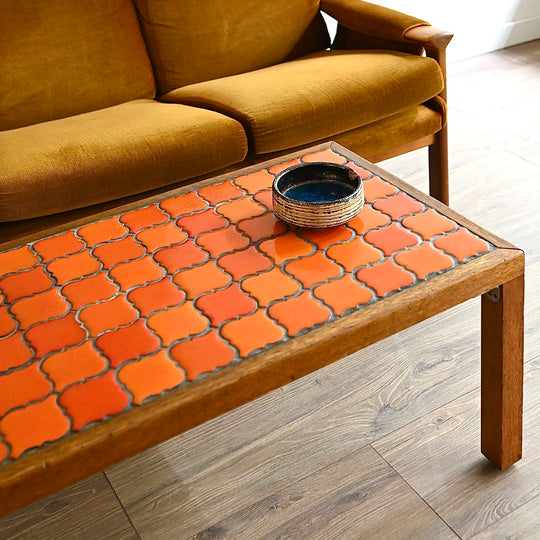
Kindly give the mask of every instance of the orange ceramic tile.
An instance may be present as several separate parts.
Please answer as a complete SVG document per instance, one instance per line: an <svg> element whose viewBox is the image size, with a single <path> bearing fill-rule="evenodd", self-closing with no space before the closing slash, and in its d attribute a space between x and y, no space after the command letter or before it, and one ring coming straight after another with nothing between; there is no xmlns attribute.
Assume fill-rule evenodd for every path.
<svg viewBox="0 0 540 540"><path fill-rule="evenodd" d="M300 237L293 231L289 231L284 235L266 240L262 241L259 245L259 249L273 259L277 265L281 265L282 263L302 256L306 256L315 252L315 247L309 242Z"/></svg>
<svg viewBox="0 0 540 540"><path fill-rule="evenodd" d="M242 220L261 215L267 212L267 208L251 199L250 197L246 196L247 197L219 205L216 209L217 212L231 221L231 223L236 223Z"/></svg>
<svg viewBox="0 0 540 540"><path fill-rule="evenodd" d="M133 402L138 405L142 404L146 398L162 394L164 391L173 389L182 383L186 377L184 371L172 360L168 356L166 350L160 350L156 354L125 365L118 371L118 378L133 396Z"/></svg>
<svg viewBox="0 0 540 540"><path fill-rule="evenodd" d="M41 265L29 270L23 271L7 276L0 280L0 289L4 294L8 302L12 302L17 299L31 295L35 293L42 292L50 288L54 283Z"/></svg>
<svg viewBox="0 0 540 540"><path fill-rule="evenodd" d="M384 226L390 222L389 216L377 210L374 210L370 204L366 204L357 216L347 223L347 225L355 230L359 234L363 234L369 230Z"/></svg>
<svg viewBox="0 0 540 540"><path fill-rule="evenodd" d="M186 338L191 335L199 334L208 328L209 321L195 309L192 302L186 301L185 303L156 313L150 316L147 320L148 326L161 338L163 345L168 346L178 340Z"/></svg>
<svg viewBox="0 0 540 540"><path fill-rule="evenodd" d="M198 195L209 202L211 205L215 205L221 202L228 201L241 198L245 195L244 191L236 186L229 180L228 180L219 184L215 184L202 188L198 190Z"/></svg>
<svg viewBox="0 0 540 540"><path fill-rule="evenodd" d="M451 257L432 247L429 242L423 242L420 246L398 253L395 257L395 261L399 264L414 272L419 279L425 279L428 274L434 273L438 273L443 270L450 268L455 264Z"/></svg>
<svg viewBox="0 0 540 540"><path fill-rule="evenodd" d="M62 285L72 280L98 272L101 268L101 263L94 259L88 251L82 251L82 252L62 258L55 259L47 264L47 269L56 279L58 284Z"/></svg>
<svg viewBox="0 0 540 540"><path fill-rule="evenodd" d="M217 257L222 254L245 248L249 243L249 239L240 232L236 230L234 226L230 225L224 229L202 234L197 237L196 242L199 245L209 252L212 257Z"/></svg>
<svg viewBox="0 0 540 540"><path fill-rule="evenodd" d="M250 246L243 250L219 257L217 260L218 265L227 271L237 281L246 276L269 269L273 266L272 260L260 252L254 246Z"/></svg>
<svg viewBox="0 0 540 540"><path fill-rule="evenodd" d="M135 233L142 229L165 223L170 217L155 204L123 214L119 217L120 221L127 226L132 233Z"/></svg>
<svg viewBox="0 0 540 540"><path fill-rule="evenodd" d="M254 311L257 306L256 302L251 298L239 287L238 283L232 283L228 288L199 296L195 302L196 307L206 315L210 319L212 326L218 326L224 321L246 315Z"/></svg>
<svg viewBox="0 0 540 540"><path fill-rule="evenodd" d="M287 231L287 226L282 222L276 219L272 212L250 219L241 221L236 225L238 229L248 236L252 242L256 242L264 238L268 238L280 235Z"/></svg>
<svg viewBox="0 0 540 540"><path fill-rule="evenodd" d="M207 207L209 203L197 196L196 192L189 192L189 193L175 197L169 198L164 200L159 203L159 206L169 214L172 219L176 218L182 215L188 214L199 211Z"/></svg>
<svg viewBox="0 0 540 540"><path fill-rule="evenodd" d="M27 404L27 403L37 401L45 397L52 389L52 385L40 370L38 364L32 363L28 367L13 371L7 374L0 375L0 418L9 411Z"/></svg>
<svg viewBox="0 0 540 540"><path fill-rule="evenodd" d="M177 305L183 302L186 296L184 292L180 290L171 280L171 276L167 276L160 281L133 289L127 295L129 301L133 303L143 317L147 316L154 311L160 310Z"/></svg>
<svg viewBox="0 0 540 540"><path fill-rule="evenodd" d="M100 245L93 249L92 253L94 257L100 260L105 268L107 269L119 263L137 259L141 257L146 253L145 248L138 243L132 236L127 236L119 240L112 241L109 243Z"/></svg>
<svg viewBox="0 0 540 540"><path fill-rule="evenodd" d="M298 158L294 158L293 160L271 166L268 170L270 174L275 175L276 175L283 170L291 166L296 165L301 163L300 159Z"/></svg>
<svg viewBox="0 0 540 540"><path fill-rule="evenodd" d="M187 236L186 232L181 229L173 222L167 222L169 223L140 231L136 236L137 240L144 244L149 251L152 252L160 248L182 243L186 240Z"/></svg>
<svg viewBox="0 0 540 540"><path fill-rule="evenodd" d="M181 289L185 291L189 299L193 299L203 292L207 292L227 286L231 281L230 275L216 265L215 261L211 260L206 263L177 273L172 279Z"/></svg>
<svg viewBox="0 0 540 540"><path fill-rule="evenodd" d="M344 276L336 280L315 287L313 292L314 296L320 299L334 311L335 315L339 316L348 310L369 303L373 298L373 293L363 285L354 280L350 274L345 274Z"/></svg>
<svg viewBox="0 0 540 540"><path fill-rule="evenodd" d="M435 209L429 208L425 212L411 216L405 217L402 221L402 225L421 235L425 241L445 232L450 232L456 228L456 223L448 218L438 213Z"/></svg>
<svg viewBox="0 0 540 540"><path fill-rule="evenodd" d="M259 171L235 178L234 183L244 189L250 194L253 194L259 191L267 189L272 187L274 176L264 169Z"/></svg>
<svg viewBox="0 0 540 540"><path fill-rule="evenodd" d="M330 149L326 149L313 153L307 154L302 157L302 162L327 162L340 164L344 164L348 161L344 157L336 153Z"/></svg>
<svg viewBox="0 0 540 540"><path fill-rule="evenodd" d="M34 266L39 262L39 258L31 251L29 246L22 246L22 247L3 252L0 253L0 276L14 272L30 268Z"/></svg>
<svg viewBox="0 0 540 540"><path fill-rule="evenodd" d="M464 228L460 227L457 231L435 239L434 244L437 248L441 249L457 258L461 262L472 256L480 254L488 251L489 247L488 243L474 235Z"/></svg>
<svg viewBox="0 0 540 540"><path fill-rule="evenodd" d="M113 298L81 309L79 313L79 319L84 325L88 331L90 336L94 337L106 331L115 329L117 327L126 325L134 321L138 316L137 312L126 299L124 295L119 295Z"/></svg>
<svg viewBox="0 0 540 540"><path fill-rule="evenodd" d="M59 392L69 385L97 375L104 371L108 365L107 361L98 351L94 349L91 341L85 341L79 346L60 352L51 354L42 363L42 369L54 384L54 391Z"/></svg>
<svg viewBox="0 0 540 540"><path fill-rule="evenodd" d="M292 261L286 264L285 268L286 272L290 273L298 280L302 282L304 288L311 288L314 284L323 282L327 280L337 278L342 272L342 268L334 262L327 258L321 251L317 251L312 255Z"/></svg>
<svg viewBox="0 0 540 540"><path fill-rule="evenodd" d="M81 326L75 318L75 314L71 312L63 317L46 322L38 324L28 329L25 334L26 339L36 352L36 358L41 358L49 352L59 351L67 347L76 345L80 343L87 337L87 333Z"/></svg>
<svg viewBox="0 0 540 540"><path fill-rule="evenodd" d="M303 229L300 233L302 237L316 245L320 250L324 250L331 245L347 241L352 237L352 231L345 227L340 226L324 229Z"/></svg>
<svg viewBox="0 0 540 540"><path fill-rule="evenodd" d="M110 367L115 368L127 361L136 359L143 356L156 352L160 345L159 339L146 327L143 321L139 319L129 326L120 328L101 335L96 339L96 346L110 362Z"/></svg>
<svg viewBox="0 0 540 540"><path fill-rule="evenodd" d="M397 220L402 217L422 211L425 208L423 204L401 191L396 195L378 200L373 203L373 208L381 211L390 216L393 220Z"/></svg>
<svg viewBox="0 0 540 540"><path fill-rule="evenodd" d="M10 457L16 459L26 450L44 445L44 443L61 439L70 429L70 422L58 405L55 395L51 395L42 401L11 412L0 420L0 431L4 436L11 448Z"/></svg>
<svg viewBox="0 0 540 540"><path fill-rule="evenodd" d="M395 222L390 223L392 224L379 229L369 231L364 235L365 240L383 251L387 257L400 250L417 245L419 242L419 238L414 234L405 229Z"/></svg>
<svg viewBox="0 0 540 540"><path fill-rule="evenodd" d="M78 231L79 236L84 239L88 247L93 247L101 243L122 238L128 233L128 228L119 222L117 217L111 217L111 218L86 225L79 228Z"/></svg>
<svg viewBox="0 0 540 540"><path fill-rule="evenodd" d="M10 336L0 339L0 373L7 371L9 369L16 367L21 366L27 362L32 358L33 353L25 343L20 333L16 333Z"/></svg>
<svg viewBox="0 0 540 540"><path fill-rule="evenodd" d="M414 281L414 275L396 264L392 259L385 259L382 263L377 263L372 266L360 269L356 274L357 278L375 290L378 296L382 297L390 292L395 291L412 284Z"/></svg>
<svg viewBox="0 0 540 540"><path fill-rule="evenodd" d="M121 290L126 291L132 287L155 281L164 277L165 271L153 260L151 256L146 256L140 259L119 264L113 267L109 272L110 276L120 285Z"/></svg>
<svg viewBox="0 0 540 540"><path fill-rule="evenodd" d="M168 272L172 274L178 271L206 261L209 257L208 253L203 249L195 244L193 239L189 238L181 244L161 249L154 253L154 259L159 263L166 268Z"/></svg>
<svg viewBox="0 0 540 540"><path fill-rule="evenodd" d="M353 170L360 176L363 181L371 177L373 174L372 172L350 161L349 161L345 164Z"/></svg>
<svg viewBox="0 0 540 540"><path fill-rule="evenodd" d="M19 299L11 305L11 311L19 322L21 329L25 329L36 323L61 316L69 311L70 305L61 297L57 288L26 298Z"/></svg>
<svg viewBox="0 0 540 540"><path fill-rule="evenodd" d="M100 377L70 386L59 397L59 403L64 409L72 420L72 429L78 431L91 422L104 420L107 416L116 415L124 410L129 404L130 399L128 395L121 387L115 379L115 371L109 371Z"/></svg>
<svg viewBox="0 0 540 540"><path fill-rule="evenodd" d="M207 334L178 343L171 348L170 354L182 367L186 372L188 381L193 380L202 373L214 371L218 367L226 366L234 360L235 356L235 352L220 336L216 330L212 330Z"/></svg>
<svg viewBox="0 0 540 540"><path fill-rule="evenodd" d="M329 247L327 251L327 256L343 266L346 270L350 272L357 268L377 261L382 258L381 252L366 242L360 237L356 237L351 241Z"/></svg>
<svg viewBox="0 0 540 540"><path fill-rule="evenodd" d="M118 286L109 280L105 272L101 272L93 276L69 283L61 288L62 293L69 301L75 310L79 308L114 296L119 291Z"/></svg>
<svg viewBox="0 0 540 540"><path fill-rule="evenodd" d="M271 305L268 310L269 315L287 329L289 336L293 336L305 329L310 329L328 320L332 315L328 308L324 307L320 302L313 298L307 290L300 294L300 295Z"/></svg>
<svg viewBox="0 0 540 540"><path fill-rule="evenodd" d="M17 327L17 323L14 317L10 315L8 311L8 307L5 305L0 306L0 338L8 335L14 331Z"/></svg>
<svg viewBox="0 0 540 540"><path fill-rule="evenodd" d="M230 341L238 350L241 356L245 357L257 350L262 349L269 345L277 342L281 340L285 337L284 329L267 316L264 310L257 310L254 314L248 315L239 319L225 323L221 329L221 335Z"/></svg>
<svg viewBox="0 0 540 540"><path fill-rule="evenodd" d="M186 216L182 216L176 221L177 225L183 229L192 237L194 237L203 232L207 232L220 229L228 225L228 221L222 216L216 214L214 210L211 208L201 212Z"/></svg>
<svg viewBox="0 0 540 540"><path fill-rule="evenodd" d="M395 194L398 192L397 188L394 186L376 176L363 182L364 194L365 201L368 203L372 203L374 200Z"/></svg>
<svg viewBox="0 0 540 540"><path fill-rule="evenodd" d="M272 189L260 191L253 195L254 200L265 206L269 211L273 211L273 204Z"/></svg>
<svg viewBox="0 0 540 540"><path fill-rule="evenodd" d="M84 242L80 239L76 237L74 231L69 231L58 235L35 242L33 246L41 257L43 262L48 262L56 258L80 252L85 246Z"/></svg>
<svg viewBox="0 0 540 540"><path fill-rule="evenodd" d="M267 306L270 302L293 295L301 288L299 284L295 279L285 274L279 267L276 267L266 272L253 276L245 278L241 284L242 288L256 298L260 307Z"/></svg>

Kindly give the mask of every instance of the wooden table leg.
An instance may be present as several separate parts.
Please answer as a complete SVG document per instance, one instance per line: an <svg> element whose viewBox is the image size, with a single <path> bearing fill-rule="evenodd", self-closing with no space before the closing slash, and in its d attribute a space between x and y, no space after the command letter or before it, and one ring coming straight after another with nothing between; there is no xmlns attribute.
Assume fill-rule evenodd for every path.
<svg viewBox="0 0 540 540"><path fill-rule="evenodd" d="M505 469L520 459L522 450L523 377L524 305L524 275L502 285L493 291L482 296L481 375L481 452L500 469Z"/></svg>

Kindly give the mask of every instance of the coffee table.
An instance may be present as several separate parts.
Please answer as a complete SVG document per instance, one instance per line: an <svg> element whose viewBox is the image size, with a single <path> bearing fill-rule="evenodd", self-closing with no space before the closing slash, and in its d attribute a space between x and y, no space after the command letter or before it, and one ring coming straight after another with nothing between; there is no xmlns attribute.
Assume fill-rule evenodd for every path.
<svg viewBox="0 0 540 540"><path fill-rule="evenodd" d="M481 451L502 470L521 458L523 347L524 256L521 251L395 177L336 144L331 143L180 189L19 242L0 246L0 514L6 514L358 350L475 296L482 295L481 378ZM345 226L320 231L292 229L275 219L271 210L271 183L277 171L300 162L320 161L347 164L363 177L366 203L362 212Z"/></svg>

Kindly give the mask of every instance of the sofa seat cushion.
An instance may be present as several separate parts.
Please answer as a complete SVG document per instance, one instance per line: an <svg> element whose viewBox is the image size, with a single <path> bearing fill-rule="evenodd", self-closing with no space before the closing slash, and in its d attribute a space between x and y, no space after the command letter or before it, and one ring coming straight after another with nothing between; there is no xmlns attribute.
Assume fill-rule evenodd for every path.
<svg viewBox="0 0 540 540"><path fill-rule="evenodd" d="M307 55L295 60L259 70L175 89L159 98L164 101L200 106L226 114L240 121L247 131L252 151L258 154L267 153L305 144L363 126L429 100L443 90L443 78L439 65L432 59L395 51L323 51Z"/></svg>
<svg viewBox="0 0 540 540"><path fill-rule="evenodd" d="M352 130L348 131L323 139L290 149L286 153L299 153L318 144L326 143L330 140L335 142L374 163L387 158L388 154L397 155L403 151L395 153L396 149L410 145L412 141L421 143L422 140L427 141L429 137L440 131L443 126L443 117L440 112L425 105L417 105L386 118ZM269 154L249 154L245 161L250 165L268 160L283 155L282 151Z"/></svg>
<svg viewBox="0 0 540 540"><path fill-rule="evenodd" d="M390 151L394 151L413 142L422 140L440 131L443 126L443 117L441 113L424 105L417 105L391 116L362 127L336 135L332 140L373 162L377 162Z"/></svg>
<svg viewBox="0 0 540 540"><path fill-rule="evenodd" d="M112 106L131 100L155 97L155 83L152 69L135 10L130 0L23 0L2 0L0 22L0 130L7 130Z"/></svg>
<svg viewBox="0 0 540 540"><path fill-rule="evenodd" d="M207 173L243 161L247 151L247 140L242 126L234 120L214 112L182 105L171 105L143 99L85 114L8 131L0 132L0 221L20 220L74 209L135 194Z"/></svg>

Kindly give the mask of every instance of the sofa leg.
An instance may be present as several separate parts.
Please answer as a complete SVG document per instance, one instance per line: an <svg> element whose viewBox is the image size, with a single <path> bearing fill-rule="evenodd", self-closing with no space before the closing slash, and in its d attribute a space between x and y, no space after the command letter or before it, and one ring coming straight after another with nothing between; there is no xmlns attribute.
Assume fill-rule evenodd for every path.
<svg viewBox="0 0 540 540"><path fill-rule="evenodd" d="M430 195L447 205L449 204L449 179L448 156L448 141L447 128L445 125L440 131L435 134L435 142L429 146L429 183Z"/></svg>

